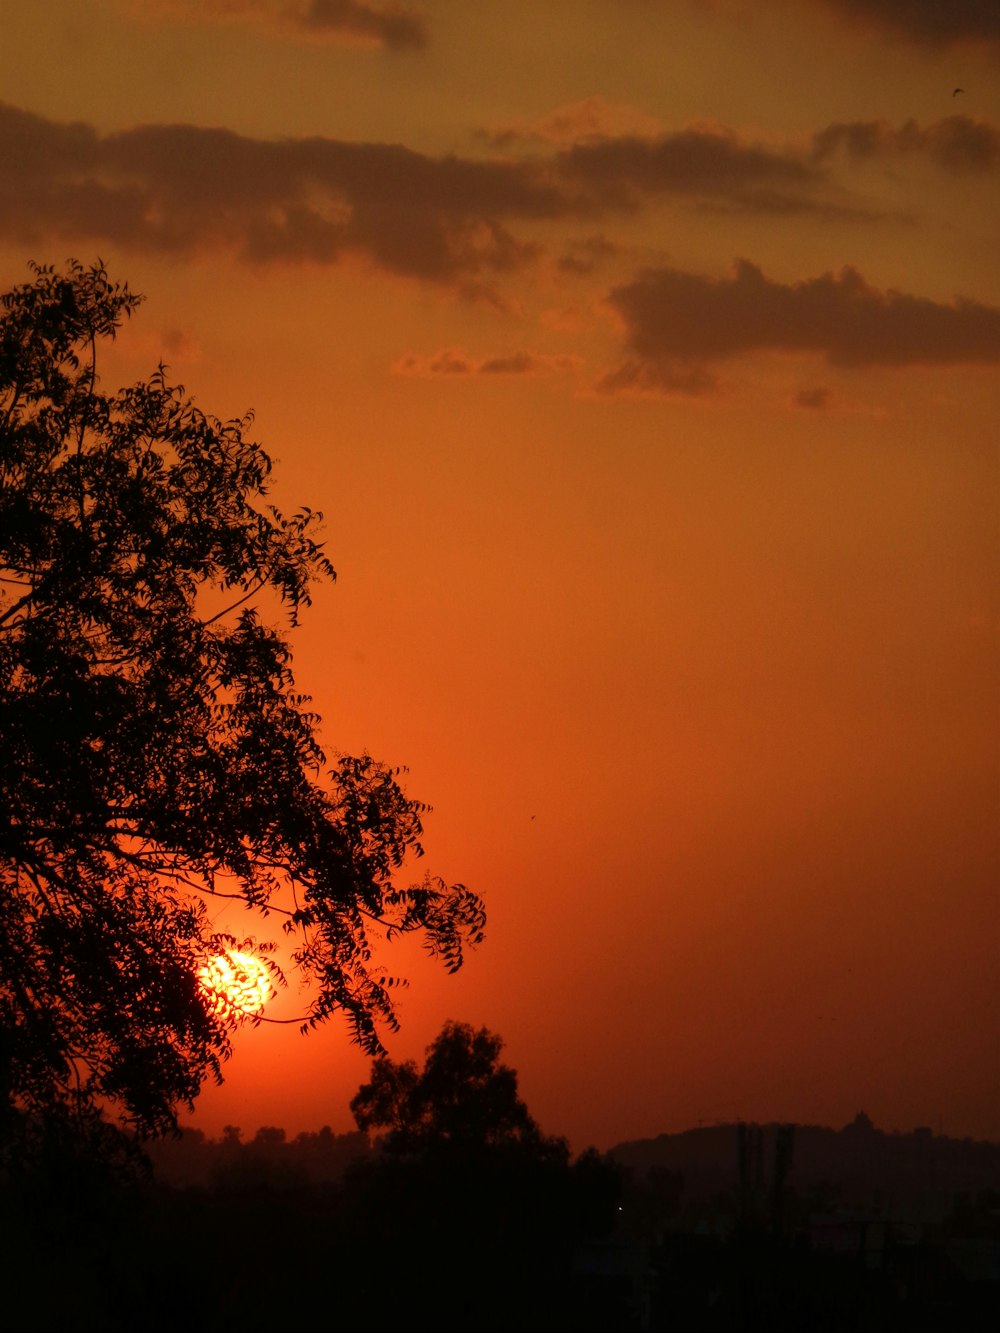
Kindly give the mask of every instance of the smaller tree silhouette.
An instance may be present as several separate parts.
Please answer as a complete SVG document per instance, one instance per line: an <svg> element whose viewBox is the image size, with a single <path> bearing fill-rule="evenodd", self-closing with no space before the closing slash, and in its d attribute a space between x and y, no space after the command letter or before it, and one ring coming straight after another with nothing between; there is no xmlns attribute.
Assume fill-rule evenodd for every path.
<svg viewBox="0 0 1000 1333"><path fill-rule="evenodd" d="M608 1233L614 1218L619 1182L615 1168L590 1151L572 1164L566 1139L544 1135L519 1095L516 1071L501 1062L502 1038L487 1029L449 1021L427 1049L423 1065L377 1058L370 1078L350 1104L360 1129L380 1134L379 1152L346 1173L343 1216L350 1229L342 1243L358 1288L378 1295L380 1313L388 1324L444 1330L592 1327L572 1264L579 1243ZM393 1254L393 1284L387 1293L382 1255Z"/></svg>
<svg viewBox="0 0 1000 1333"><path fill-rule="evenodd" d="M568 1149L565 1139L545 1137L518 1094L517 1073L499 1060L504 1041L484 1027L477 1030L467 1024L448 1022L427 1050L423 1071L413 1062L396 1063L384 1056L373 1061L371 1081L361 1087L350 1106L360 1130L382 1134L382 1151L393 1156L419 1156L498 1149L524 1149L533 1157L567 1161Z"/></svg>

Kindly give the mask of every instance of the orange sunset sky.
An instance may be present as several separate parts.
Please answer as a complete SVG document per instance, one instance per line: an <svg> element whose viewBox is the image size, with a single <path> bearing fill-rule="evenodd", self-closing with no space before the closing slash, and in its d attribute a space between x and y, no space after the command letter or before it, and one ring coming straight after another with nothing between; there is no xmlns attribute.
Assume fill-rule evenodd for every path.
<svg viewBox="0 0 1000 1333"><path fill-rule="evenodd" d="M417 1057L448 1017L495 1029L541 1127L581 1147L735 1118L844 1124L862 1106L880 1126L1000 1138L998 928L1000 553L1000 7L992 0L47 0L5 0L0 48L0 281L27 281L27 261L103 260L148 300L100 366L107 388L148 375L161 357L205 409L225 418L255 408L254 433L277 461L275 501L321 509L338 584L323 588L293 640L299 686L314 697L326 746L409 766L407 792L435 807L426 824L427 869L481 891L490 914L486 942L452 978L411 945L393 946L393 966L410 976L390 1054ZM243 1031L222 1088L205 1091L193 1124L345 1129L368 1064L337 1022L305 1038L291 1024ZM269 1012L292 1018L305 1007L295 978ZM217 924L243 934L250 924L223 912Z"/></svg>

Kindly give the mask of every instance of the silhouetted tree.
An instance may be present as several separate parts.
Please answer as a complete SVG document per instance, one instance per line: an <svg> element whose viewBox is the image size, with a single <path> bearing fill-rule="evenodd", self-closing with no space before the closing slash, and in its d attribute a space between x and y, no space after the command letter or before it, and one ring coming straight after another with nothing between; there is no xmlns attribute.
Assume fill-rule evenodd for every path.
<svg viewBox="0 0 1000 1333"><path fill-rule="evenodd" d="M295 625L315 580L335 577L316 535L319 516L306 508L288 517L265 501L271 464L263 448L246 437L251 418L223 422L204 414L159 367L149 379L109 395L99 389L95 347L134 312L140 298L110 280L102 265L72 263L64 273L35 266L34 280L3 295L0 311L0 1020L0 1117L72 1117L112 1103L124 1123L145 1134L166 1130L228 1053L233 1013L207 1003L197 976L207 957L232 940L212 933L203 902L214 896L241 899L249 909L281 911L298 940L294 960L315 983L308 1025L343 1011L363 1048L381 1053L378 1023L396 1027L388 977L372 961L373 939L416 930L450 970L461 965L464 946L481 938L484 916L480 899L464 887L430 879L409 889L393 883L408 852L419 854L422 806L404 796L395 773L366 757L339 756L328 774L307 697L295 691L286 636L267 617Z"/></svg>
<svg viewBox="0 0 1000 1333"><path fill-rule="evenodd" d="M564 1138L544 1136L519 1094L516 1071L500 1062L503 1040L488 1029L448 1022L427 1050L423 1067L382 1058L374 1061L371 1075L350 1106L361 1130L381 1133L380 1153L349 1170L344 1183L344 1214L351 1234L344 1241L356 1279L370 1302L375 1291L386 1324L439 1330L591 1327L580 1315L572 1259L581 1240L606 1235L615 1218L620 1174L591 1151L572 1163ZM392 1253L394 1282L389 1292L378 1268L385 1252Z"/></svg>
<svg viewBox="0 0 1000 1333"><path fill-rule="evenodd" d="M518 1094L516 1071L499 1062L503 1039L485 1028L477 1030L469 1025L449 1021L427 1049L424 1067L420 1072L414 1062L396 1063L384 1056L373 1062L371 1080L352 1098L351 1109L360 1130L384 1134L382 1150L393 1155L419 1154L444 1149L525 1148L533 1155L565 1159L569 1153L563 1138L545 1138Z"/></svg>

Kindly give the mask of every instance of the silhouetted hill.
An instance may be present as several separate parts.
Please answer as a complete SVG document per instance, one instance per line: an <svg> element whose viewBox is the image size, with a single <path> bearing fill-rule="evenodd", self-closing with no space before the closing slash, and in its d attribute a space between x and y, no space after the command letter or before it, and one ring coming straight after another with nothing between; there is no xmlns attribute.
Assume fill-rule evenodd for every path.
<svg viewBox="0 0 1000 1333"><path fill-rule="evenodd" d="M974 1195L986 1190L1000 1190L1000 1144L935 1135L929 1128L918 1128L907 1134L880 1131L862 1112L841 1130L812 1125L794 1125L787 1185L801 1199L817 1207L864 1206L910 1213L921 1210L926 1221L950 1211L956 1195ZM678 1194L686 1201L703 1201L741 1188L738 1124L725 1124L617 1144L608 1154L636 1177L674 1175ZM744 1173L754 1188L768 1189L772 1174L780 1125L771 1124L756 1127Z"/></svg>

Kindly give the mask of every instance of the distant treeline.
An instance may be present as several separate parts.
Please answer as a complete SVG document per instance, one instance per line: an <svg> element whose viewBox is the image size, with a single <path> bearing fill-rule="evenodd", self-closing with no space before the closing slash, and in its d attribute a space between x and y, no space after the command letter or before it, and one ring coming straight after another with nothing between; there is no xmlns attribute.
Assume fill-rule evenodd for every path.
<svg viewBox="0 0 1000 1333"><path fill-rule="evenodd" d="M260 1127L251 1139L243 1141L239 1127L227 1126L219 1140L209 1138L201 1130L186 1128L178 1136L156 1141L147 1150L156 1178L165 1184L175 1187L252 1184L286 1187L307 1183L324 1184L339 1181L348 1167L369 1157L372 1151L368 1134L358 1131L335 1135L327 1125L316 1132L303 1132L289 1140L284 1129L277 1127Z"/></svg>
<svg viewBox="0 0 1000 1333"><path fill-rule="evenodd" d="M862 1111L852 1122L839 1130L813 1125L792 1125L786 1183L817 1205L880 1204L910 1209L923 1203L949 1211L954 1195L1000 1189L1000 1143L950 1138L920 1127L908 1133L880 1131ZM217 1140L196 1129L184 1129L179 1136L155 1142L147 1151L158 1180L175 1187L257 1183L277 1186L340 1181L346 1169L377 1152L366 1132L334 1133L328 1126L290 1138L281 1127L264 1126L246 1140L238 1127L227 1126ZM695 1204L738 1188L738 1124L721 1124L617 1144L606 1156L630 1177L642 1180L650 1171L676 1173L678 1198ZM779 1134L790 1128L776 1123L752 1127L744 1183L757 1190L771 1188Z"/></svg>

